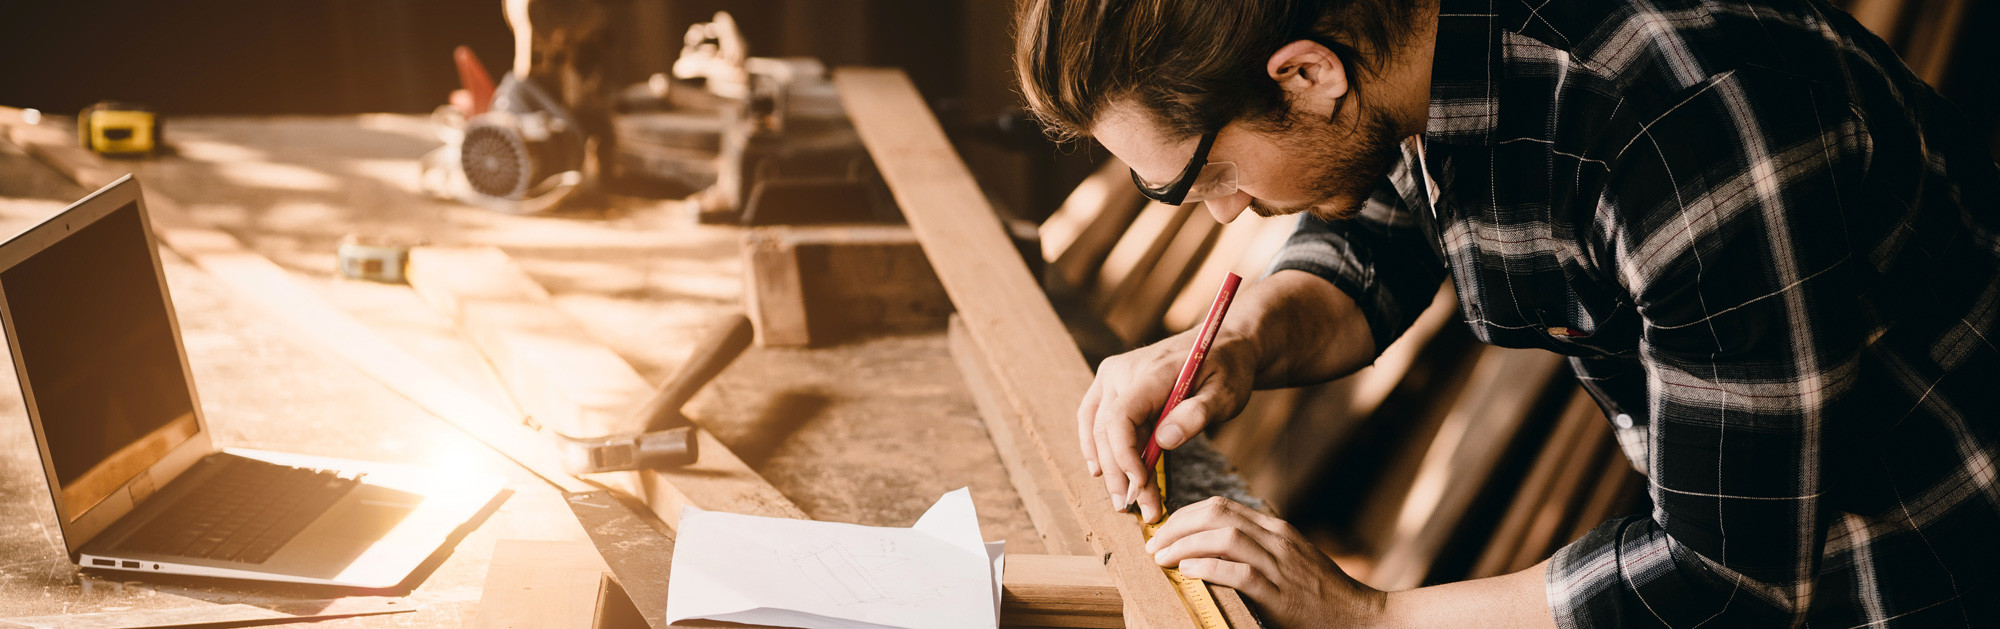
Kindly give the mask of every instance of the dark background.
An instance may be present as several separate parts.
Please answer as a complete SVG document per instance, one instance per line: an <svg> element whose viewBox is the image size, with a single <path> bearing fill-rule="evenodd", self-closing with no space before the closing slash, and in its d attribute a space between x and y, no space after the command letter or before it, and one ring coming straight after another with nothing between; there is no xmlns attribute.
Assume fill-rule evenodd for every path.
<svg viewBox="0 0 2000 629"><path fill-rule="evenodd" d="M470 45L496 79L510 64L513 45L498 0L208 0L196 2L117 0L0 0L0 104L69 114L102 99L142 102L168 115L344 114L370 112L424 113L434 109L458 83L450 52L458 45ZM993 118L1020 107L1011 74L1013 0L616 0L618 48L624 51L617 83L636 82L670 67L687 26L724 9L734 14L756 56L813 56L831 65L883 65L903 67L940 112L974 172L1004 209L1033 220L1046 215L1090 168L1092 150L1065 150L1049 145L1005 146L988 138ZM2000 145L2000 64L2000 2L1970 1L1940 89L1966 112L1975 133ZM1901 48L1929 36L1922 27L1936 17L1915 6L1892 37Z"/></svg>
<svg viewBox="0 0 2000 629"><path fill-rule="evenodd" d="M513 43L498 0L207 0L196 3L120 0L42 1L0 0L0 104L69 115L101 99L143 103L166 115L347 114L373 112L429 113L459 84L451 53L458 44L470 46L496 80L511 66ZM1019 107L1011 76L1013 0L613 0L616 45L623 50L616 83L635 83L671 67L687 27L725 9L735 17L755 56L810 56L837 65L876 65L904 67L953 133L968 164L1005 211L1038 219L1046 215L1090 169L1091 153L1046 145L1005 144L992 138L995 118Z"/></svg>

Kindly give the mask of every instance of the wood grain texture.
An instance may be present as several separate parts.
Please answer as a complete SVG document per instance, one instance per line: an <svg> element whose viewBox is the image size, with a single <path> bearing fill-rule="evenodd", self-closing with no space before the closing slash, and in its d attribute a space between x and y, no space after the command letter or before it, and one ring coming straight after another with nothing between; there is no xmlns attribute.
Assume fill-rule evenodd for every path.
<svg viewBox="0 0 2000 629"><path fill-rule="evenodd" d="M1468 576L1473 579L1509 573L1519 569L1514 566L1514 557L1523 554L1539 554L1546 546L1546 540L1537 540L1529 535L1537 516L1554 501L1569 497L1562 487L1574 479L1561 477L1566 462L1589 451L1585 439L1591 425L1605 423L1601 412L1586 392L1579 389L1572 396L1556 425L1542 445L1500 521Z"/></svg>
<svg viewBox="0 0 2000 629"><path fill-rule="evenodd" d="M987 352L1000 390L1022 414L1024 431L1060 483L1063 494L1120 591L1129 623L1156 629L1190 628L1195 625L1169 580L1144 550L1138 519L1109 509L1101 483L1087 474L1078 445L1074 412L1093 376L1077 348L1001 226L1000 220L916 90L900 70L843 69L835 71L835 83L847 111L975 341ZM1241 599L1218 596L1241 608Z"/></svg>
<svg viewBox="0 0 2000 629"><path fill-rule="evenodd" d="M1059 481L1028 444L1023 443L1018 424L1023 420L1019 409L1011 405L994 380L993 370L985 353L972 338L961 319L953 315L948 332L950 350L970 390L993 443L1048 553L1056 555L1080 555L1091 552L1080 524L1069 510L1058 486Z"/></svg>
<svg viewBox="0 0 2000 629"><path fill-rule="evenodd" d="M798 258L791 244L767 231L754 229L745 232L742 242L743 257L746 265L744 301L747 314L752 321L759 346L804 346L811 342Z"/></svg>
<svg viewBox="0 0 2000 629"><path fill-rule="evenodd" d="M1531 411L1564 364L1563 357L1539 350L1498 349L1482 353L1464 393L1456 400L1422 462L1407 499L1396 519L1393 536L1375 572L1371 576L1371 585L1393 592L1423 585L1432 566Z"/></svg>
<svg viewBox="0 0 2000 629"><path fill-rule="evenodd" d="M545 290L500 249L488 247L458 248L419 247L411 251L408 275L412 286L431 304L457 321L462 332L491 360L526 409L537 418L552 417L561 421L557 429L573 436L596 436L642 432L644 419L632 414L655 389L627 361L584 331L581 326L558 309ZM693 465L672 469L591 475L595 479L643 497L649 507L671 527L676 524L682 506L754 515L805 519L807 515L707 431L697 430L699 458Z"/></svg>
<svg viewBox="0 0 2000 629"><path fill-rule="evenodd" d="M1050 265L1050 275L1060 279L1066 286L1083 287L1093 280L1113 248L1146 205L1146 200L1130 183L1129 171L1123 162L1110 157L1106 163L1079 185L1058 209L1041 226L1043 255Z"/></svg>
<svg viewBox="0 0 2000 629"><path fill-rule="evenodd" d="M747 268L746 305L763 346L827 345L878 334L933 332L943 329L952 307L909 227L898 225L803 225L752 228L743 235L743 254Z"/></svg>
<svg viewBox="0 0 2000 629"><path fill-rule="evenodd" d="M1006 561L1002 605L1003 621L1010 625L1078 627L1123 627L1122 599L1097 557L1078 555L1032 555L1017 557L1010 554Z"/></svg>
<svg viewBox="0 0 2000 629"><path fill-rule="evenodd" d="M610 571L591 543L508 539L496 542L476 614L467 629L593 629L632 626L628 623L606 623L600 621L600 609L619 610L616 606L602 605ZM630 619L619 614L620 621ZM645 626L642 618L637 626Z"/></svg>
<svg viewBox="0 0 2000 629"><path fill-rule="evenodd" d="M1155 261L1138 280L1134 288L1111 305L1105 313L1106 322L1124 338L1136 345L1146 343L1157 337L1163 328L1164 316L1175 298L1188 284L1198 267L1211 252L1222 229L1222 225L1214 221L1206 211L1196 210L1184 221ZM1210 286L1194 290L1214 290Z"/></svg>

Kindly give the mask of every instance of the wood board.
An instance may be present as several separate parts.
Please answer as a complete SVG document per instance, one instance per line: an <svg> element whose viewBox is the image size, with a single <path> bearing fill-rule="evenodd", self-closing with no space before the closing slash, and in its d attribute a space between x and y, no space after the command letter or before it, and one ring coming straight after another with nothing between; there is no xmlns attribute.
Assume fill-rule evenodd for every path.
<svg viewBox="0 0 2000 629"><path fill-rule="evenodd" d="M1141 624L1152 629L1190 628L1196 626L1170 581L1144 550L1138 519L1106 508L1102 484L1085 472L1073 412L1093 377L1082 356L1004 230L997 215L910 80L898 70L842 68L833 77L845 108L975 341L986 352L997 386L1022 416L1022 429L1056 478L1070 507L1118 586L1130 624ZM1233 589L1216 587L1217 598L1233 627L1255 626L1255 621Z"/></svg>

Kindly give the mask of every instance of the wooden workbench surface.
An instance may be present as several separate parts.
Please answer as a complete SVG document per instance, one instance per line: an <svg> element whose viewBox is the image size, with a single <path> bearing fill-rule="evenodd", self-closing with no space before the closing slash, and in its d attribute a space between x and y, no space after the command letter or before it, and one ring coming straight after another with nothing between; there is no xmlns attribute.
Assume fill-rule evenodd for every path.
<svg viewBox="0 0 2000 629"><path fill-rule="evenodd" d="M429 199L416 191L417 157L439 145L421 116L176 119L169 135L177 154L137 165L144 186L167 193L198 217L235 235L395 342L496 400L505 394L490 373L475 369L478 354L406 287L341 281L334 277L334 245L350 231L439 244L482 244L502 247L550 291L560 307L656 383L681 364L713 317L738 304L741 286L737 228L697 225L673 203L615 197L557 218L516 217ZM814 519L907 526L941 493L970 485L987 539L1007 539L1012 553L1043 551L998 459L939 332L811 350L751 349L687 407L692 414ZM494 542L501 539L585 540L556 491L388 389L300 344L185 261L166 251L163 257L202 404L218 444L488 471L506 476L513 494L492 517L452 549L410 596L423 611L333 622L333 626L456 626L474 612ZM269 603L342 594L321 589L183 579L126 580L116 573L81 573L64 558L14 378L0 379L0 617L184 607L213 603ZM86 193L12 147L0 142L0 233L11 235Z"/></svg>

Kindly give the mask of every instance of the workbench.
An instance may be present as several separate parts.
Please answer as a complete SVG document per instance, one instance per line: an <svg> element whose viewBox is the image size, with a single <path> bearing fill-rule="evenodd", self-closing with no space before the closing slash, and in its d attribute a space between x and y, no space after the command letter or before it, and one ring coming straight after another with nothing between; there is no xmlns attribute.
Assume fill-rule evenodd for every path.
<svg viewBox="0 0 2000 629"><path fill-rule="evenodd" d="M706 324L739 304L743 277L738 228L698 224L674 202L609 196L555 217L510 216L424 197L417 189L417 158L439 144L422 116L371 115L350 117L177 118L168 140L175 154L132 165L145 186L178 199L190 214L230 233L399 346L428 359L462 385L495 400L508 399L503 387L446 319L407 287L338 280L333 252L342 235L358 233L443 245L492 245L505 250L548 290L559 307L656 384L688 357ZM970 486L986 539L1007 539L1009 553L1044 552L939 330L812 349L752 348L688 405L686 410L813 519L905 527L946 490ZM588 540L557 492L528 472L352 368L309 349L171 250L161 253L203 407L218 444L483 471L505 476L511 494L492 516L423 569L421 585L401 594L422 607L418 612L332 621L328 626L385 627L459 626L475 613L494 545L499 539ZM6 377L0 395L0 617L168 608L237 603L264 605L344 594L319 588L81 572L64 557L16 384ZM0 232L12 234L88 193L12 146L0 142Z"/></svg>

